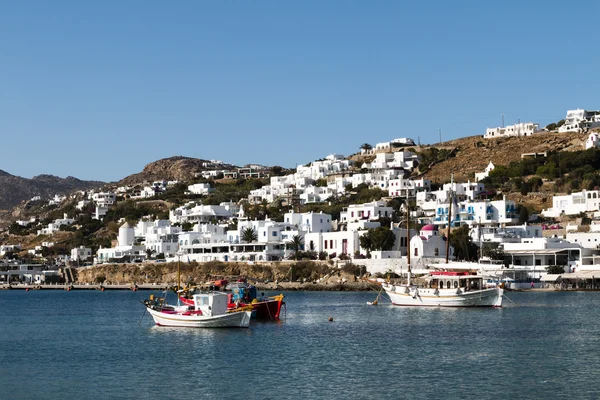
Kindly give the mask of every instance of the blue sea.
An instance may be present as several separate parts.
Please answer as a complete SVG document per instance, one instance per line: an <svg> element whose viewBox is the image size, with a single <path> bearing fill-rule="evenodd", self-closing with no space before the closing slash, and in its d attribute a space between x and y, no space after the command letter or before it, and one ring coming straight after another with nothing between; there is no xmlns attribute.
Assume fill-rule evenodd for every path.
<svg viewBox="0 0 600 400"><path fill-rule="evenodd" d="M365 305L376 298L375 292L286 292L286 311L281 322L252 322L250 329L209 330L155 327L140 301L154 291L0 291L0 399L345 399L419 399L600 398L600 292L574 293L556 292L534 293L509 293L503 309L451 309L395 307L383 300L378 307Z"/></svg>

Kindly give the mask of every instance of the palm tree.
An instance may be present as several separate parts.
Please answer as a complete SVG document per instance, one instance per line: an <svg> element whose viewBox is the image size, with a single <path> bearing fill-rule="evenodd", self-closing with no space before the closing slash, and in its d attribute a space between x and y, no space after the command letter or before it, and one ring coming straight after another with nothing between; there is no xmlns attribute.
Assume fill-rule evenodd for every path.
<svg viewBox="0 0 600 400"><path fill-rule="evenodd" d="M150 259L153 254L156 253L156 250L148 248L148 249L145 250L146 254L146 259Z"/></svg>
<svg viewBox="0 0 600 400"><path fill-rule="evenodd" d="M372 146L371 145L367 143L363 143L360 147L361 150L371 150L372 148Z"/></svg>
<svg viewBox="0 0 600 400"><path fill-rule="evenodd" d="M244 228L241 232L241 240L244 242L249 243L256 242L258 239L258 234L256 230L252 227L247 227L249 228Z"/></svg>
<svg viewBox="0 0 600 400"><path fill-rule="evenodd" d="M302 236L298 235L294 235L289 242L291 246L294 251L294 259L298 260L297 259L297 256L300 251L303 247L304 243L304 240Z"/></svg>

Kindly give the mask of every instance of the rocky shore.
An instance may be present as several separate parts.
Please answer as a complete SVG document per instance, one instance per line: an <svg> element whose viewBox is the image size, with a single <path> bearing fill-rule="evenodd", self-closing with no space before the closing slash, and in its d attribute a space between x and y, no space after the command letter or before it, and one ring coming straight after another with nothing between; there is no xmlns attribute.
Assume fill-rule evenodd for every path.
<svg viewBox="0 0 600 400"><path fill-rule="evenodd" d="M106 287L113 285L123 285L145 287L149 285L164 286L175 286L178 281L183 285L197 286L206 285L215 280L219 279L236 280L242 278L246 279L260 290L269 291L363 291L376 290L377 286L359 279L360 268L353 265L348 265L338 268L326 262L303 261L293 262L284 262L257 264L212 262L204 263L158 263L102 265L77 268L74 285L102 285Z"/></svg>

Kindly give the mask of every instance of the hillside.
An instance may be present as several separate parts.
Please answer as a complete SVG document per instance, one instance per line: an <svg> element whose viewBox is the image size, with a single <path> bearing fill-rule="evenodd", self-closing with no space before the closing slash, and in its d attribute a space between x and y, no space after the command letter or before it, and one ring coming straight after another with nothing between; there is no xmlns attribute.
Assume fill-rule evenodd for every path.
<svg viewBox="0 0 600 400"><path fill-rule="evenodd" d="M449 182L451 173L453 173L455 181L463 182L474 179L474 174L483 171L490 161L496 165L507 165L511 162L520 160L523 153L539 153L549 151L574 151L583 150L588 134L565 133L561 134L555 133L542 133L526 137L513 137L493 139L484 139L480 136L474 136L441 143L441 145L422 146L415 150L420 151L433 147L451 149L457 148L455 157L450 158L433 166L424 176L436 183Z"/></svg>
<svg viewBox="0 0 600 400"><path fill-rule="evenodd" d="M8 210L22 202L36 196L40 196L43 198L51 198L58 194L63 195L78 190L86 190L103 186L105 182L91 181L84 181L70 176L66 178L62 178L50 175L42 175L36 176L30 179L12 175L4 171L0 170L0 210Z"/></svg>
<svg viewBox="0 0 600 400"><path fill-rule="evenodd" d="M142 172L128 176L120 181L119 184L126 185L131 185L158 180L167 180L188 181L193 179L195 174L206 169L203 165L207 160L181 156L176 156L155 161L146 165Z"/></svg>

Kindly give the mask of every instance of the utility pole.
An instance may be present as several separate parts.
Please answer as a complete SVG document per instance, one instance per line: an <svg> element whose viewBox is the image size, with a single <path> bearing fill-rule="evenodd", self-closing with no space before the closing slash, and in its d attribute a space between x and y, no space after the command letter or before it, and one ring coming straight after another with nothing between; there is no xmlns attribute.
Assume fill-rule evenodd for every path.
<svg viewBox="0 0 600 400"><path fill-rule="evenodd" d="M501 127L503 128L505 127L504 118L504 113L501 113L501 117L502 121Z"/></svg>
<svg viewBox="0 0 600 400"><path fill-rule="evenodd" d="M439 134L439 145L441 145L442 141L442 127L440 127L438 128Z"/></svg>

